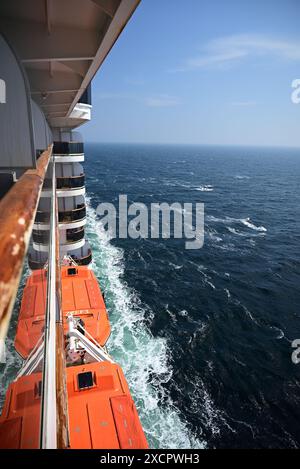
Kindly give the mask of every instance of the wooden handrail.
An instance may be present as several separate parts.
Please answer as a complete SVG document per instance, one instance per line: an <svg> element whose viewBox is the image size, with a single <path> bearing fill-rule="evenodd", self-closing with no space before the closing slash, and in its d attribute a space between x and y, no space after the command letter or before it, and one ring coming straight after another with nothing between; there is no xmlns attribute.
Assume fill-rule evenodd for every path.
<svg viewBox="0 0 300 469"><path fill-rule="evenodd" d="M13 308L22 272L23 265L29 242L42 187L52 151L52 145L38 158L36 169L26 171L3 198L0 202L0 272L0 353L6 337Z"/></svg>

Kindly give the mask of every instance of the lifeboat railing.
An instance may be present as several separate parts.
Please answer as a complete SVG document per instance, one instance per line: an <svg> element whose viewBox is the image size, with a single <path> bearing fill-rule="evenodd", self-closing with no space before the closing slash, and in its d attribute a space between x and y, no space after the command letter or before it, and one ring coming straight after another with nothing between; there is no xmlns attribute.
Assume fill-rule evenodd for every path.
<svg viewBox="0 0 300 469"><path fill-rule="evenodd" d="M44 334L42 334L38 341L25 362L22 367L19 371L15 379L16 382L20 377L27 375L29 375L37 371L40 365L42 368L42 362L44 354Z"/></svg>
<svg viewBox="0 0 300 469"><path fill-rule="evenodd" d="M101 347L89 333L71 313L67 317L68 331L69 341L67 353L67 356L72 357L76 360L78 354L83 350L91 356L93 360L100 362L107 361L111 363L115 363L103 347ZM80 328L84 333L79 332L79 328Z"/></svg>
<svg viewBox="0 0 300 469"><path fill-rule="evenodd" d="M71 266L71 265L75 266L79 266L78 265L70 255L66 254L63 258L61 262L61 265L66 265Z"/></svg>

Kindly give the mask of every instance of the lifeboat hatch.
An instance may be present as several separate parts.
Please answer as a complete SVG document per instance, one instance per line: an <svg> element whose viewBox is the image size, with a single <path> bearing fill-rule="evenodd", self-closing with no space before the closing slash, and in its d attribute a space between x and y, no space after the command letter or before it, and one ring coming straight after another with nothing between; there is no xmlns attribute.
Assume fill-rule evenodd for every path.
<svg viewBox="0 0 300 469"><path fill-rule="evenodd" d="M78 383L78 388L79 390L86 389L90 388L94 386L94 380L93 373L89 371L90 372L86 372L80 373L77 375Z"/></svg>
<svg viewBox="0 0 300 469"><path fill-rule="evenodd" d="M74 276L78 275L78 269L74 267L70 268L69 267L67 271L68 275L69 276Z"/></svg>

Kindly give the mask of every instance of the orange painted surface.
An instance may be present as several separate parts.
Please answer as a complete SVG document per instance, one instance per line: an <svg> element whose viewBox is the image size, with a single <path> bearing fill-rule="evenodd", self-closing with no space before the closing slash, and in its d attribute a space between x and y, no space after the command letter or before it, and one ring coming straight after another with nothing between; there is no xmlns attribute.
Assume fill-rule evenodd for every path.
<svg viewBox="0 0 300 469"><path fill-rule="evenodd" d="M72 313L83 320L85 328L100 345L104 346L108 339L110 334L110 326L104 301L96 278L93 272L85 266L80 266L76 267L62 267L61 273L62 277L62 308L64 319L64 329L67 333L66 317L68 313ZM16 334L15 343L15 348L22 357L26 358L34 347L41 336L43 331L44 324L46 297L46 271L42 269L34 271L27 281L23 294ZM75 270L77 275L70 275L69 272Z"/></svg>
<svg viewBox="0 0 300 469"><path fill-rule="evenodd" d="M137 412L129 391L127 383L119 365L106 362L89 364L66 368L68 399L70 442L70 449L144 449L148 448L147 442L139 420ZM39 394L41 374L37 373L32 375L20 378L9 386L0 422L0 448L39 448L39 440L40 396ZM83 373L92 373L92 379L89 388L79 389L78 375Z"/></svg>
<svg viewBox="0 0 300 469"><path fill-rule="evenodd" d="M138 449L149 448L133 401L120 365L108 362L97 362L67 367L65 371L68 397L68 409L70 448L75 449ZM19 378L9 386L0 421L0 448L31 449L39 447L41 396L41 372ZM110 335L110 326L104 301L95 276L87 267L81 267L62 267L62 308L64 320L64 332L67 333L66 317L69 312L82 319L85 328L103 347ZM43 333L46 296L46 270L37 270L28 278L23 294L15 341L16 350L26 359Z"/></svg>
<svg viewBox="0 0 300 469"><path fill-rule="evenodd" d="M5 402L0 419L0 448L15 449L34 449L39 447L40 404L39 389L39 383L41 379L41 373L23 377L10 385L7 391Z"/></svg>

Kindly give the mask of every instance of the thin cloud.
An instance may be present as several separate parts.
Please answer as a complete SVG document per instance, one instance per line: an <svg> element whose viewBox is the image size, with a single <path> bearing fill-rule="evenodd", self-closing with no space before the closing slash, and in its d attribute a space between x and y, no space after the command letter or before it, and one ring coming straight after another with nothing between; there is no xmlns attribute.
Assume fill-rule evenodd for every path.
<svg viewBox="0 0 300 469"><path fill-rule="evenodd" d="M137 78L139 77L134 78L130 77L128 77L124 79L125 83L130 85L133 86L138 86L138 87L142 86L146 84L146 81L142 78Z"/></svg>
<svg viewBox="0 0 300 469"><path fill-rule="evenodd" d="M102 93L97 93L95 97L101 100L106 100L125 99L136 99L136 96L130 94L120 93L108 92L104 92Z"/></svg>
<svg viewBox="0 0 300 469"><path fill-rule="evenodd" d="M101 100L127 100L134 101L138 103L142 104L148 107L158 108L163 107L171 107L176 106L181 102L177 97L164 94L157 94L149 96L141 96L132 94L104 92L105 93L98 93L96 97Z"/></svg>
<svg viewBox="0 0 300 469"><path fill-rule="evenodd" d="M171 107L179 105L179 101L177 97L166 95L160 95L156 96L146 97L145 102L146 106L151 107Z"/></svg>
<svg viewBox="0 0 300 469"><path fill-rule="evenodd" d="M231 106L244 107L251 107L256 105L256 102L254 101L235 101L237 102L233 102L232 101Z"/></svg>
<svg viewBox="0 0 300 469"><path fill-rule="evenodd" d="M186 71L198 69L213 68L220 68L229 67L240 61L252 56L259 56L272 55L287 60L300 61L300 41L288 41L272 39L265 36L247 34L249 35L236 35L215 39L209 42L203 47L201 55L187 59L183 65L173 71Z"/></svg>

